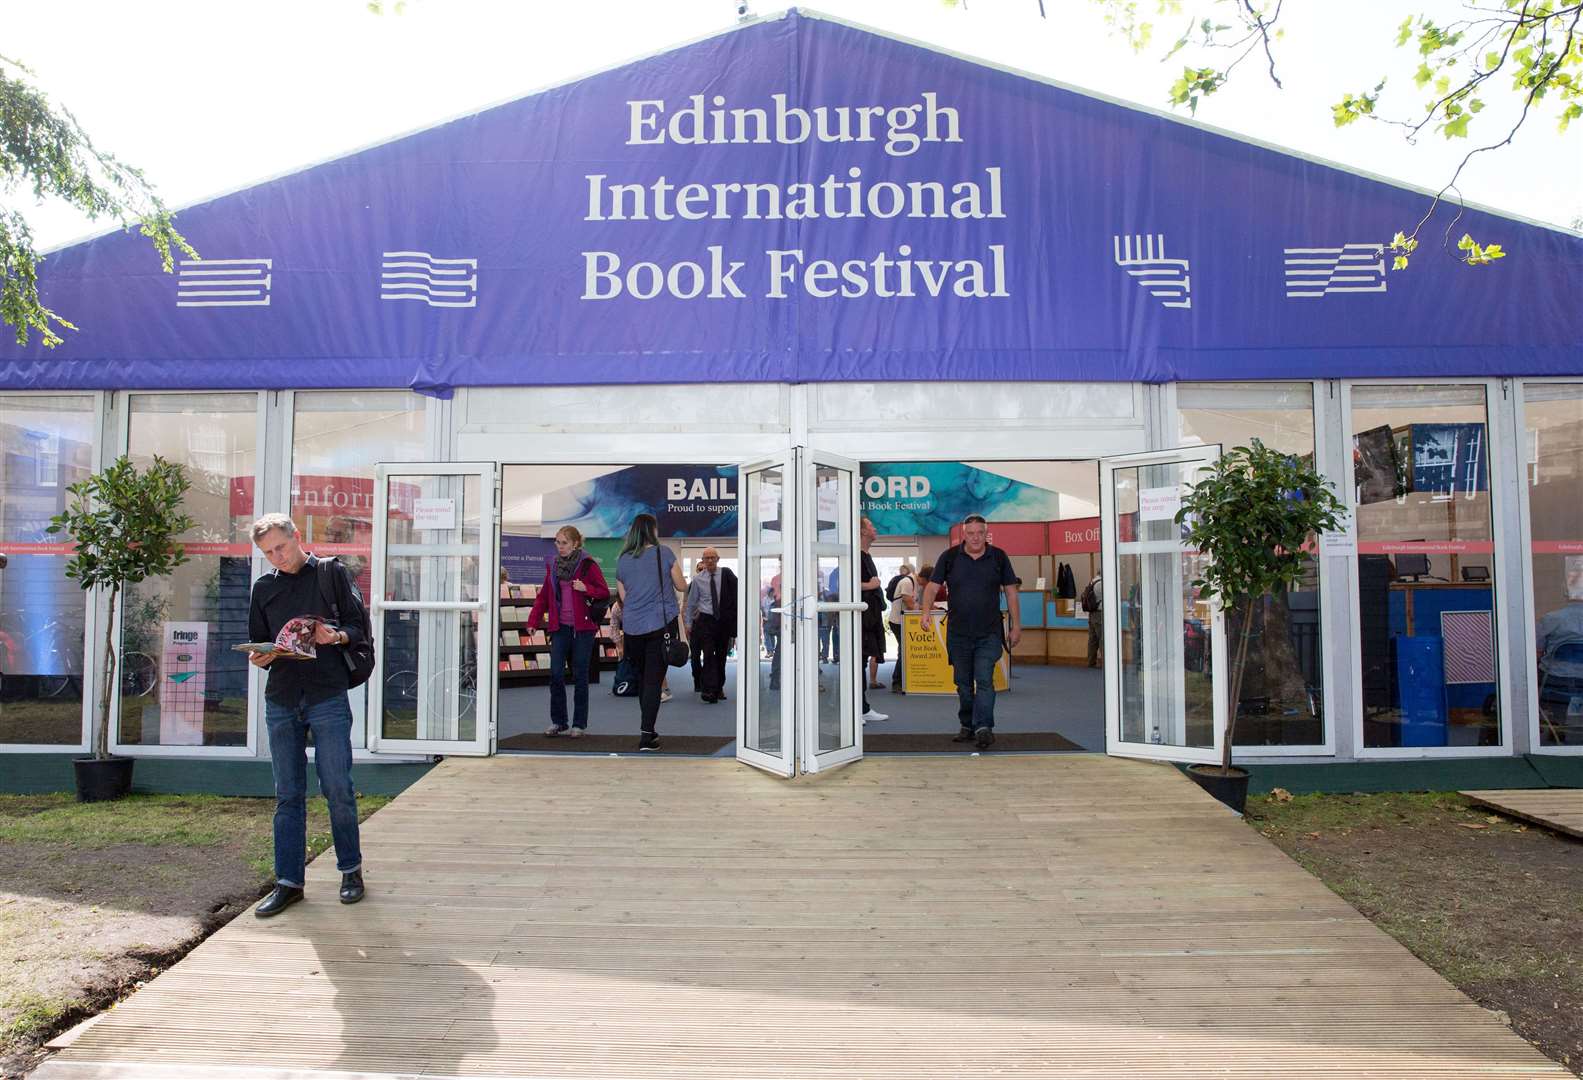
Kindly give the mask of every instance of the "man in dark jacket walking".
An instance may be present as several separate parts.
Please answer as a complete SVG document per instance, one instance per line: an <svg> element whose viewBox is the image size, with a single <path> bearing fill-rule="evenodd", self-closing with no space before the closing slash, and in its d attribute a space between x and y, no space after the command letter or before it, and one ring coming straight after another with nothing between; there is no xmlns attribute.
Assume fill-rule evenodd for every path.
<svg viewBox="0 0 1583 1080"><path fill-rule="evenodd" d="M725 701L725 673L726 661L736 633L737 619L737 578L731 569L720 567L718 550L710 546L703 551L686 596L684 621L699 662L699 687L704 703Z"/></svg>
<svg viewBox="0 0 1583 1080"><path fill-rule="evenodd" d="M274 654L249 654L256 667L269 669L265 695L265 715L277 802L274 823L275 889L254 911L259 918L272 917L304 897L306 852L307 735L312 732L319 786L328 803L332 836L342 879L338 897L346 905L364 898L356 797L352 782L351 711L348 693L350 682L345 647L365 640L368 618L360 595L346 568L332 561L328 569L334 598L342 613L342 625L332 624L332 610L320 581L320 560L303 549L296 524L285 514L268 514L253 524L252 539L273 568L252 586L248 631L253 641L274 641L287 622L302 615L317 618L312 635L316 656L310 660L285 659Z"/></svg>

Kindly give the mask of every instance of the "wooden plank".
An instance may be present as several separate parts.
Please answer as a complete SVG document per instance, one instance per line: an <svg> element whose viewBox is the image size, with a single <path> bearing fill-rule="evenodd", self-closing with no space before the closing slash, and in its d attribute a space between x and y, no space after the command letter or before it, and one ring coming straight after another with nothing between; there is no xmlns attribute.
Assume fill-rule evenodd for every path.
<svg viewBox="0 0 1583 1080"><path fill-rule="evenodd" d="M1574 837L1583 838L1583 789L1521 789L1517 790L1484 790L1464 791L1460 793L1479 805L1493 809L1501 813Z"/></svg>
<svg viewBox="0 0 1583 1080"><path fill-rule="evenodd" d="M1060 1075L1078 1080L1226 1075L1383 1080L1396 1077L1567 1076L1171 768L1087 755L1009 758L985 757L868 760L833 773L787 783L718 759L447 759L368 822L362 837L370 896L352 909L335 903L333 857L310 866L307 902L266 923L244 915L217 933L37 1071L38 1080L203 1080L327 1080L327 1076L514 1076L641 1080L908 1080Z"/></svg>

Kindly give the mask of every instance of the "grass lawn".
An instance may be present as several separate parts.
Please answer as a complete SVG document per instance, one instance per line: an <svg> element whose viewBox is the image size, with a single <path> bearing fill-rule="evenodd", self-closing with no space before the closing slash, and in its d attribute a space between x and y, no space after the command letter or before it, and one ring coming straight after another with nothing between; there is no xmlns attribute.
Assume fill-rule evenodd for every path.
<svg viewBox="0 0 1583 1080"><path fill-rule="evenodd" d="M79 804L68 794L0 797L0 971L0 1075L12 1075L36 1063L41 1043L76 1020L101 1009L175 960L261 895L272 877L272 799L145 795L110 803ZM309 801L309 857L330 846L329 823L323 799ZM364 818L388 802L388 797L361 796L359 810Z"/></svg>
<svg viewBox="0 0 1583 1080"><path fill-rule="evenodd" d="M1250 797L1247 820L1327 885L1473 999L1508 1016L1515 1030L1574 1073L1583 1067L1583 842L1492 814L1453 792Z"/></svg>

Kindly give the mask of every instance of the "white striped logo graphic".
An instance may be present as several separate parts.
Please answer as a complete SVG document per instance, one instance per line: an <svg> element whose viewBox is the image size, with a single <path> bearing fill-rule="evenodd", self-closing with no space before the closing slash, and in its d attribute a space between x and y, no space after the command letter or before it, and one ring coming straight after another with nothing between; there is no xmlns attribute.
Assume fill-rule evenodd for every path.
<svg viewBox="0 0 1583 1080"><path fill-rule="evenodd" d="M421 301L432 307L475 307L477 302L477 259L442 259L420 251L388 251L383 253L381 281L381 299L387 301L408 300Z"/></svg>
<svg viewBox="0 0 1583 1080"><path fill-rule="evenodd" d="M177 284L177 307L232 306L270 306L272 259L203 259L205 260L180 260Z"/></svg>
<svg viewBox="0 0 1583 1080"><path fill-rule="evenodd" d="M1114 262L1167 308L1191 308L1191 284L1188 259L1167 259L1163 234L1113 235Z"/></svg>
<svg viewBox="0 0 1583 1080"><path fill-rule="evenodd" d="M1284 248L1286 297L1319 298L1331 293L1386 292L1386 285L1383 243L1348 243L1341 247L1319 248Z"/></svg>

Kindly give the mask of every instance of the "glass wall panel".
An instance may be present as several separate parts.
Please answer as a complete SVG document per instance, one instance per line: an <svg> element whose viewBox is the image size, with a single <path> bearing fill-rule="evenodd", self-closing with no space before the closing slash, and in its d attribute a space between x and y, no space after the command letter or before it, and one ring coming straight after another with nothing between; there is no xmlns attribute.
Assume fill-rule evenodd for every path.
<svg viewBox="0 0 1583 1080"><path fill-rule="evenodd" d="M1234 741L1236 746L1311 746L1325 743L1325 717L1321 605L1318 563L1312 559L1299 586L1280 595L1268 594L1255 611ZM1258 440L1267 446L1312 462L1315 454L1315 427L1311 384L1182 384L1177 391L1181 445L1221 444L1226 450ZM1241 611L1226 611L1227 642L1240 641Z"/></svg>
<svg viewBox="0 0 1583 1080"><path fill-rule="evenodd" d="M1497 580L1491 500L1486 397L1483 385L1378 385L1352 389L1352 430L1358 546L1358 597L1365 747L1491 746L1500 743L1501 727L1494 611Z"/></svg>
<svg viewBox="0 0 1583 1080"><path fill-rule="evenodd" d="M1526 486L1529 502L1536 653L1540 747L1583 746L1583 384L1529 384L1524 388Z"/></svg>
<svg viewBox="0 0 1583 1080"><path fill-rule="evenodd" d="M351 570L366 601L371 597L370 556L374 514L373 497L375 466L381 462L422 461L429 457L426 427L426 400L418 395L400 391L329 391L296 393L293 401L290 514L303 532L305 548L320 556L335 556ZM416 619L387 618L380 666L392 672L412 671L416 663ZM366 746L366 695L361 687L352 693L353 747Z"/></svg>
<svg viewBox="0 0 1583 1080"><path fill-rule="evenodd" d="M129 746L245 746L247 739L248 664L243 654L230 650L233 644L247 640L253 546L248 532L255 515L252 481L257 472L258 427L257 396L250 393L131 395L129 402L129 454L140 468L147 468L155 454L184 466L191 485L184 507L197 523L183 538L190 559L170 575L133 586L122 594L122 673L118 741Z"/></svg>
<svg viewBox="0 0 1583 1080"><path fill-rule="evenodd" d="M76 582L63 575L69 551L66 539L46 533L50 518L65 509L66 488L91 473L95 402L92 396L12 396L0 396L0 550L10 561L0 573L0 744L77 745L81 744L86 599Z"/></svg>

